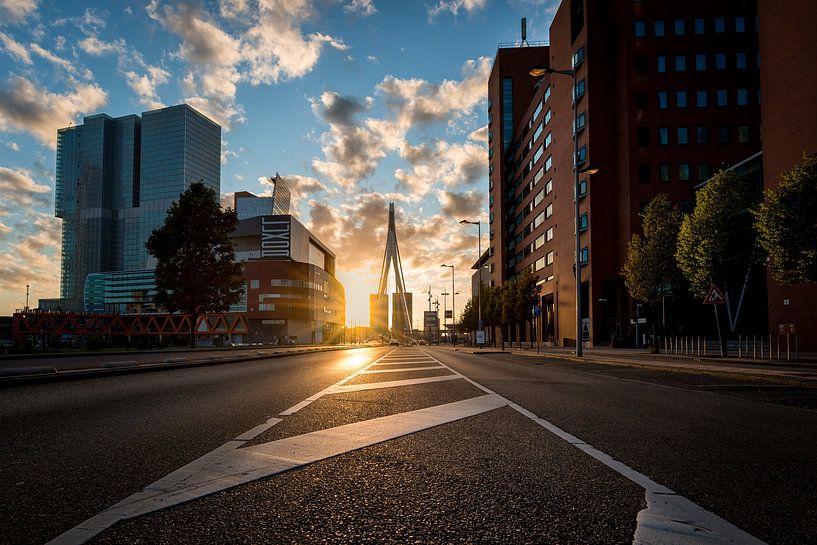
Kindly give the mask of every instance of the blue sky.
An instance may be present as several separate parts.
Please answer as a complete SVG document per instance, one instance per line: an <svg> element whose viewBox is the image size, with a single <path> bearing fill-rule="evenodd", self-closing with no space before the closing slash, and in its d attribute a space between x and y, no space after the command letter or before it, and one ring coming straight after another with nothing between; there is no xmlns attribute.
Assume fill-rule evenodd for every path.
<svg viewBox="0 0 817 545"><path fill-rule="evenodd" d="M398 212L398 236L408 289L415 294L415 322L421 323L429 285L434 295L450 289L450 271L439 264L455 263L458 310L466 303L477 245L476 229L458 225L459 218L487 220L487 147L486 110L487 79L498 42L518 40L520 17L528 17L528 40L544 40L557 0L431 0L423 2L372 0L261 0L102 2L0 0L0 315L25 305L25 284L31 284L31 307L38 298L59 296L60 220L53 217L56 130L100 111L116 117L186 101L222 125L222 194L226 203L233 191L269 192L263 178L279 172L293 187L293 213L338 254L338 275L346 287L348 322L368 323L368 294L376 289L384 247L388 202L395 201ZM488 240L483 224L483 249Z"/></svg>

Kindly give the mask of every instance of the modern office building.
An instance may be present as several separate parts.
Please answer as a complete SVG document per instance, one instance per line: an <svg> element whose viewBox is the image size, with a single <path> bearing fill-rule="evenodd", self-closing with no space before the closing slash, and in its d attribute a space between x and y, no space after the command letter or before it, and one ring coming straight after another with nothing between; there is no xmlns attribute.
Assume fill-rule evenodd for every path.
<svg viewBox="0 0 817 545"><path fill-rule="evenodd" d="M83 124L59 129L57 146L55 215L63 219L62 234L61 294L65 310L82 310L86 276L93 273L113 271L134 271L153 268L144 245L152 231L163 223L168 208L192 182L200 181L220 192L220 127L189 106L184 104L157 110L116 118L101 114L85 117Z"/></svg>
<svg viewBox="0 0 817 545"><path fill-rule="evenodd" d="M251 342L333 343L342 341L345 322L345 290L335 275L335 254L291 215L264 215L241 220L231 237L235 245L236 259L244 264L244 277L247 283L246 298L246 315Z"/></svg>
<svg viewBox="0 0 817 545"><path fill-rule="evenodd" d="M564 0L551 23L549 47L500 47L489 81L490 280L499 285L529 267L539 276L546 339L559 346L576 345L575 199L579 199L580 262L583 340L590 345L626 336L634 308L620 274L631 235L640 232L640 212L654 195L665 193L686 212L692 207L693 187L724 166L735 164L760 151L760 129L757 10L755 1L706 2L595 2ZM575 83L569 74L549 73L539 80L528 73L535 66L575 72ZM593 176L582 173L578 195L574 196L574 168L585 171L599 169ZM574 160L574 137L578 139L578 153Z"/></svg>
<svg viewBox="0 0 817 545"><path fill-rule="evenodd" d="M817 153L817 43L814 38L817 27L817 3L811 0L790 0L781 10L781 3L770 0L760 0L758 4L760 55L760 91L762 95L763 159L764 180L766 188L775 188L780 182L780 173L801 161L803 152ZM780 285L768 274L768 321L772 333L797 333L801 350L817 351L817 288L815 284Z"/></svg>

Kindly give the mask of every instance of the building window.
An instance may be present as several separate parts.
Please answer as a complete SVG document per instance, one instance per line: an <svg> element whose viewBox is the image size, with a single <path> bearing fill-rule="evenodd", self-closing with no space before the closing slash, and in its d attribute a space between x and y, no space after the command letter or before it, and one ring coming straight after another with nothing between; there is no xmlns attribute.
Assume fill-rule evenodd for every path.
<svg viewBox="0 0 817 545"><path fill-rule="evenodd" d="M587 113L583 112L576 117L575 122L576 126L576 130L577 132L582 130L585 126L586 122L586 114Z"/></svg>
<svg viewBox="0 0 817 545"><path fill-rule="evenodd" d="M585 52L584 47L580 47L572 56L572 65L573 69L575 69L582 64L585 58Z"/></svg>
<svg viewBox="0 0 817 545"><path fill-rule="evenodd" d="M635 35L637 38L641 38L645 37L646 29L646 24L644 20L635 21L634 29L635 31Z"/></svg>
<svg viewBox="0 0 817 545"><path fill-rule="evenodd" d="M686 55L675 55L675 67L676 71L681 72L686 71Z"/></svg>
<svg viewBox="0 0 817 545"><path fill-rule="evenodd" d="M648 147L650 144L649 132L649 128L645 127L639 127L637 130L637 142L639 147Z"/></svg>
<svg viewBox="0 0 817 545"><path fill-rule="evenodd" d="M736 53L736 68L739 69L746 69L747 67L747 57L746 53L741 52L737 52L739 53Z"/></svg>
<svg viewBox="0 0 817 545"><path fill-rule="evenodd" d="M545 259L546 265L552 265L554 261L554 251L551 251L546 254Z"/></svg>
<svg viewBox="0 0 817 545"><path fill-rule="evenodd" d="M540 146L536 151L533 156L532 162L535 163L540 159L543 154L544 148L544 146Z"/></svg>
<svg viewBox="0 0 817 545"><path fill-rule="evenodd" d="M667 71L666 62L666 56L664 55L660 55L658 56L657 57L657 72L661 73L665 73Z"/></svg>
<svg viewBox="0 0 817 545"><path fill-rule="evenodd" d="M639 164L638 169L638 173L639 183L646 184L650 183L650 164Z"/></svg>
<svg viewBox="0 0 817 545"><path fill-rule="evenodd" d="M540 235L540 236L536 238L533 244L533 250L535 251L537 250L543 246L545 242L545 235Z"/></svg>
<svg viewBox="0 0 817 545"><path fill-rule="evenodd" d="M676 19L674 22L674 31L675 35L684 35L685 33L685 20L683 19Z"/></svg>
<svg viewBox="0 0 817 545"><path fill-rule="evenodd" d="M538 271L544 268L545 264L545 258L540 258L535 261L534 266L535 271Z"/></svg>
<svg viewBox="0 0 817 545"><path fill-rule="evenodd" d="M648 61L646 56L642 55L637 55L635 59L635 68L637 74L644 74L648 73Z"/></svg>
<svg viewBox="0 0 817 545"><path fill-rule="evenodd" d="M705 126L699 126L697 129L697 140L698 144L709 144L709 128Z"/></svg>
<svg viewBox="0 0 817 545"><path fill-rule="evenodd" d="M580 264L587 264L589 260L589 247L585 247L581 249L580 254Z"/></svg>
<svg viewBox="0 0 817 545"><path fill-rule="evenodd" d="M668 105L668 95L666 91L659 91L658 94L658 105L659 109L667 109Z"/></svg>
<svg viewBox="0 0 817 545"><path fill-rule="evenodd" d="M737 89L737 104L740 106L744 106L748 105L749 100L748 95L748 89L742 88Z"/></svg>
<svg viewBox="0 0 817 545"><path fill-rule="evenodd" d="M727 106L728 102L728 97L727 90L723 89L718 89L716 93L717 101L717 106Z"/></svg>
<svg viewBox="0 0 817 545"><path fill-rule="evenodd" d="M670 181L670 165L667 163L663 163L659 165L659 182L666 183Z"/></svg>
<svg viewBox="0 0 817 545"><path fill-rule="evenodd" d="M714 20L715 33L724 33L725 31L725 18L721 17L716 17Z"/></svg>
<svg viewBox="0 0 817 545"><path fill-rule="evenodd" d="M718 70L722 70L726 69L726 53L715 53L715 68Z"/></svg>
<svg viewBox="0 0 817 545"><path fill-rule="evenodd" d="M729 127L721 126L718 132L718 138L719 144L728 144L730 140L729 135Z"/></svg>
<svg viewBox="0 0 817 545"><path fill-rule="evenodd" d="M738 143L747 143L750 141L749 134L749 125L738 125Z"/></svg>
<svg viewBox="0 0 817 545"><path fill-rule="evenodd" d="M544 174L544 167L541 167L534 176L533 180L533 184L534 186L538 184L538 183L542 178Z"/></svg>
<svg viewBox="0 0 817 545"><path fill-rule="evenodd" d="M745 17L743 16L736 16L735 19L735 31L739 33L745 32Z"/></svg>
<svg viewBox="0 0 817 545"><path fill-rule="evenodd" d="M253 289L259 289L260 285L260 281L256 279L255 280L251 279L250 282L250 288Z"/></svg>
<svg viewBox="0 0 817 545"><path fill-rule="evenodd" d="M548 109L545 114L544 121L545 124L548 124L551 119L552 115L551 109Z"/></svg>
<svg viewBox="0 0 817 545"><path fill-rule="evenodd" d="M703 163L699 165L698 172L698 179L701 181L705 181L709 179L710 175L710 169L708 164Z"/></svg>
<svg viewBox="0 0 817 545"><path fill-rule="evenodd" d="M553 188L553 181L554 180L550 179L546 182L545 187L545 192L546 194L550 194L552 192Z"/></svg>
<svg viewBox="0 0 817 545"><path fill-rule="evenodd" d="M658 129L659 133L659 144L663 146L665 146L669 144L668 137L668 128L664 127L661 127Z"/></svg>
<svg viewBox="0 0 817 545"><path fill-rule="evenodd" d="M543 97L543 101L547 102L549 100L551 93L551 88L549 84L548 87L545 89Z"/></svg>
<svg viewBox="0 0 817 545"><path fill-rule="evenodd" d="M687 91L676 91L676 107L681 108L687 108Z"/></svg>
<svg viewBox="0 0 817 545"><path fill-rule="evenodd" d="M586 212L582 214L581 214L579 218L579 228L580 232L583 231L587 230L589 221L588 213Z"/></svg>
<svg viewBox="0 0 817 545"><path fill-rule="evenodd" d="M684 145L688 144L688 128L684 127L677 127L677 143L680 145Z"/></svg>
<svg viewBox="0 0 817 545"><path fill-rule="evenodd" d="M545 162L545 169L546 171L551 169L552 163L552 156L548 156L548 157Z"/></svg>
<svg viewBox="0 0 817 545"><path fill-rule="evenodd" d="M657 37L661 37L665 36L665 21L660 19L655 21L654 26L655 36Z"/></svg>
<svg viewBox="0 0 817 545"><path fill-rule="evenodd" d="M708 94L707 90L696 90L696 106L700 108L707 107L708 103Z"/></svg>
<svg viewBox="0 0 817 545"><path fill-rule="evenodd" d="M689 181L690 178L689 165L690 164L684 163L678 165L678 175L680 181Z"/></svg>
<svg viewBox="0 0 817 545"><path fill-rule="evenodd" d="M695 18L694 21L694 26L695 34L702 35L705 33L705 20L702 18Z"/></svg>
<svg viewBox="0 0 817 545"><path fill-rule="evenodd" d="M587 195L587 191L588 185L587 179L582 179L579 183L579 197L582 198ZM574 194L575 192L575 187L574 189Z"/></svg>
<svg viewBox="0 0 817 545"><path fill-rule="evenodd" d="M706 71L706 54L696 54L695 59L696 71Z"/></svg>
<svg viewBox="0 0 817 545"><path fill-rule="evenodd" d="M533 116L533 120L537 119L540 114L541 114L543 107L543 102L541 99L534 111Z"/></svg>
<svg viewBox="0 0 817 545"><path fill-rule="evenodd" d="M581 98L585 93L585 80L583 79L577 83L575 88L574 91L574 100L577 100Z"/></svg>
<svg viewBox="0 0 817 545"><path fill-rule="evenodd" d="M545 211L545 216L546 218L550 218L553 214L553 203L549 203L546 208Z"/></svg>
<svg viewBox="0 0 817 545"><path fill-rule="evenodd" d="M542 201L544 197L544 190L540 190L536 195L533 202L533 207L535 207L539 205Z"/></svg>
<svg viewBox="0 0 817 545"><path fill-rule="evenodd" d="M549 241L553 239L554 237L554 228L555 227L551 226L546 230L545 237L545 241Z"/></svg>
<svg viewBox="0 0 817 545"><path fill-rule="evenodd" d="M648 96L647 92L641 91L636 92L636 104L638 110L647 110L648 102Z"/></svg>
<svg viewBox="0 0 817 545"><path fill-rule="evenodd" d="M532 141L537 141L541 134L543 130L543 125L544 124L540 123L534 132Z"/></svg>
<svg viewBox="0 0 817 545"><path fill-rule="evenodd" d="M552 133L550 132L549 131L545 138L544 144L545 148L547 148L551 145L552 141Z"/></svg>
<svg viewBox="0 0 817 545"><path fill-rule="evenodd" d="M578 150L577 155L577 163L580 164L584 163L586 160L586 155L587 153L586 146L583 146Z"/></svg>
<svg viewBox="0 0 817 545"><path fill-rule="evenodd" d="M502 84L502 100L503 144L503 150L507 150L513 139L514 122L513 111L513 79L509 77L504 77ZM489 150L489 156L493 152Z"/></svg>

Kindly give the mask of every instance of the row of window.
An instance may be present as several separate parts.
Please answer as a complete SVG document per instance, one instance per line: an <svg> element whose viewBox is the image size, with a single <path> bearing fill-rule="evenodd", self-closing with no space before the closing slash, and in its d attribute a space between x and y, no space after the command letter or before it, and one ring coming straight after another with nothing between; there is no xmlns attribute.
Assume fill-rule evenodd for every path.
<svg viewBox="0 0 817 545"><path fill-rule="evenodd" d="M677 127L675 130L675 139L674 143L680 145L686 145L690 143L690 129L687 127ZM710 128L707 126L700 126L695 129L696 140L698 144L710 144ZM637 132L637 142L640 147L647 147L651 145L650 133L650 129L646 127L640 127ZM746 143L750 142L750 127L747 125L737 125L737 143ZM671 130L667 127L658 127L658 144L662 146L666 146L670 144L670 136ZM730 139L731 127L727 126L720 126L718 129L718 144L730 144Z"/></svg>
<svg viewBox="0 0 817 545"><path fill-rule="evenodd" d="M670 21L659 19L654 20L652 25L653 31L652 35L656 37L662 37L666 36L671 28L674 35L679 36L687 35L688 29L688 20L681 18L677 18ZM726 33L728 23L726 17L715 17L710 24L710 29L716 33ZM704 35L707 31L707 22L705 18L694 18L692 21L692 32L696 35ZM732 30L737 33L742 33L746 32L746 17L739 15L734 17L730 30ZM646 20L636 20L634 23L634 30L636 38L642 38L646 37L648 24Z"/></svg>
<svg viewBox="0 0 817 545"><path fill-rule="evenodd" d="M691 181L691 169L692 167L690 163L680 163L674 166L675 178L679 181ZM664 183L668 183L672 181L673 166L668 163L662 163L658 165L658 181ZM653 181L651 164L639 164L638 169L638 175L639 183L644 184L648 184ZM710 164L702 163L698 165L697 181L706 181L711 177Z"/></svg>
<svg viewBox="0 0 817 545"><path fill-rule="evenodd" d="M727 53L720 52L712 54L700 53L692 55L681 54L672 56L662 55L657 55L655 60L656 71L659 73L667 73L670 66L674 66L674 71L679 72L685 72L689 69L691 65L689 61L694 62L694 67L695 71L705 71L710 67L714 67L715 70L726 70L729 66ZM744 70L748 68L748 54L745 52L736 52L734 59L734 68L740 70ZM636 58L636 71L641 74L648 73L647 61L645 56L640 56ZM755 64L759 67L759 54L755 54Z"/></svg>
<svg viewBox="0 0 817 545"><path fill-rule="evenodd" d="M700 108L710 107L711 99L714 99L714 105L721 107L729 106L730 96L732 92L736 106L748 106L751 98L749 88L739 88L732 91L725 89L718 89L711 92L705 89L694 90L694 99L695 107ZM676 108L688 108L691 102L691 92L684 90L676 90L674 94L674 104ZM667 91L657 91L657 101L658 109L668 109L671 93ZM639 91L636 95L636 105L639 110L648 110L649 101L647 92ZM760 103L760 94L758 90L757 95L757 102Z"/></svg>

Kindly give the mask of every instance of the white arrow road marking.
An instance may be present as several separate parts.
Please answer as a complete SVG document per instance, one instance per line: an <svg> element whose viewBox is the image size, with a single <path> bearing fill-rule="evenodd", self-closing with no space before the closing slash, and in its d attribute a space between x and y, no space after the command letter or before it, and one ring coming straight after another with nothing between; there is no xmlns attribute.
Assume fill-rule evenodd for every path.
<svg viewBox="0 0 817 545"><path fill-rule="evenodd" d="M452 403L340 426L244 448L236 449L229 444L224 445L221 452L214 451L175 473L185 474L190 465L195 465L195 472L175 483L166 477L79 525L51 541L46 545L76 545L84 543L115 523L185 502L281 472L413 433L506 406L507 400L497 395L483 395L478 397ZM205 457L207 463L201 463Z"/></svg>

